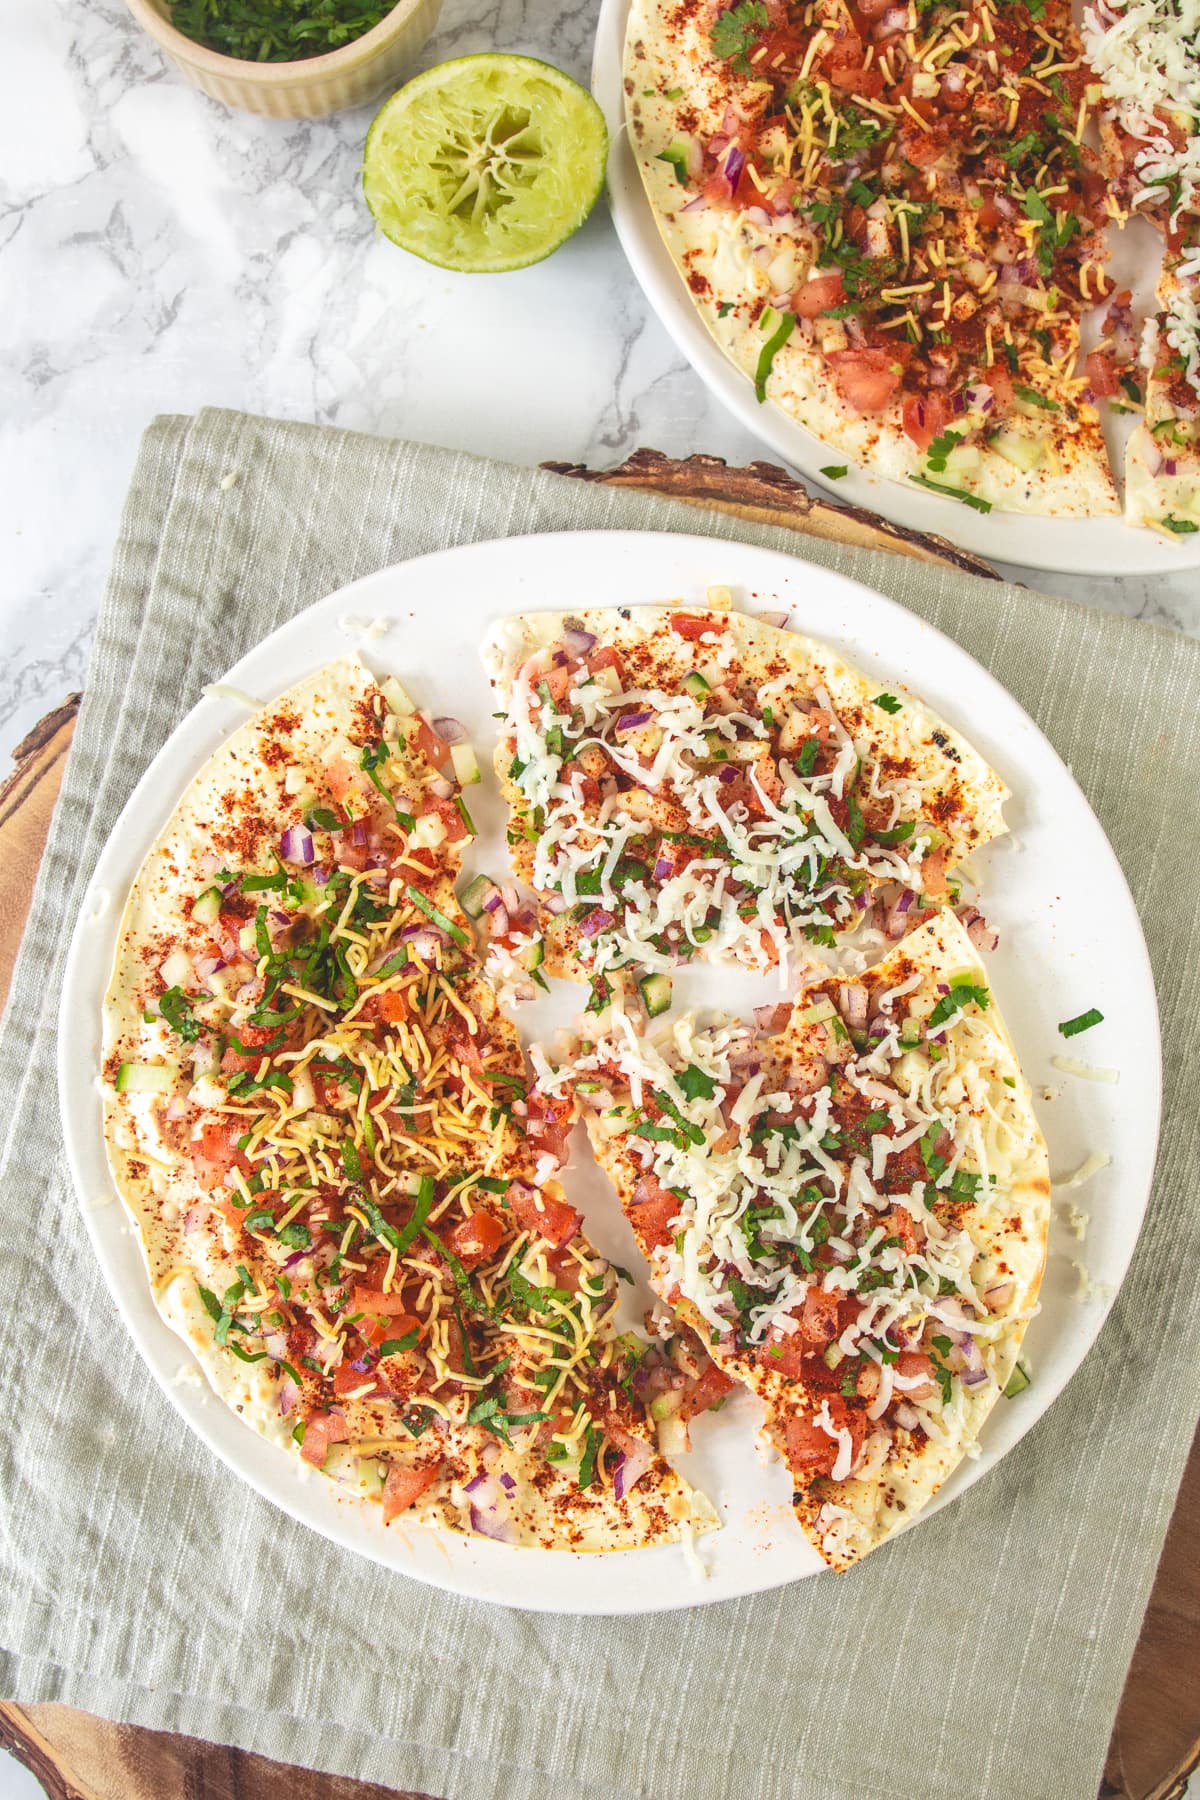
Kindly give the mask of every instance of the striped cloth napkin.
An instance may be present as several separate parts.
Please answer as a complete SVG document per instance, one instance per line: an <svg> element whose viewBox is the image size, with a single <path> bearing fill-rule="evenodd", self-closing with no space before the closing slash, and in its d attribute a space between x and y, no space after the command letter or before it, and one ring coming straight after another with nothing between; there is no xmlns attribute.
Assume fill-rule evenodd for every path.
<svg viewBox="0 0 1200 1800"><path fill-rule="evenodd" d="M984 1796L1091 1800L1200 1402L1200 1115L1186 1071L1198 1067L1200 644L1144 624L918 562L848 549L651 498L427 447L216 412L156 422L144 442L122 524L80 721L0 1040L0 1091L7 1095L0 1181L0 1363L7 1385L0 1437L0 1691L24 1701L58 1700L124 1720L237 1744L277 1758L457 1800L633 1799L960 1800ZM1121 859L1145 922L1163 1009L1168 1094L1157 1187L1131 1273L1094 1351L1053 1409L983 1483L852 1572L690 1612L612 1620L516 1614L426 1589L338 1550L262 1502L187 1432L136 1357L100 1280L64 1166L54 1079L55 1016L65 948L91 866L131 787L200 689L284 619L358 575L438 547L523 532L602 527L698 532L776 547L857 576L933 622L1000 677L1075 768Z"/></svg>

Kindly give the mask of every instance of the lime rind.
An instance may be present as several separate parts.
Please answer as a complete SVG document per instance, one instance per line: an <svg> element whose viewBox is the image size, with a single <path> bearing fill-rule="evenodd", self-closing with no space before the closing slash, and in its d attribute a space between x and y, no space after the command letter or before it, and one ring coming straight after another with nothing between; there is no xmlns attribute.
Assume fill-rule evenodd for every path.
<svg viewBox="0 0 1200 1800"><path fill-rule="evenodd" d="M363 193L380 228L390 240L427 261L458 272L493 273L525 267L548 256L579 228L590 212L603 186L609 136L602 112L588 91L556 68L537 59L503 53L486 53L448 61L415 77L385 103L371 125L364 150Z"/></svg>

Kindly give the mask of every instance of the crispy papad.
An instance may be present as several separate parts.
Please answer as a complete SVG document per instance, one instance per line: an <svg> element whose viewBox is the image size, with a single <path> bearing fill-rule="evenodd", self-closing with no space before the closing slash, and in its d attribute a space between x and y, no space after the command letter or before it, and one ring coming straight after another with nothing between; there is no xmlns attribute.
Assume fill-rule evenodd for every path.
<svg viewBox="0 0 1200 1800"><path fill-rule="evenodd" d="M723 593L724 603L696 609L662 606L531 613L500 621L485 641L482 655L504 718L494 762L509 809L513 868L540 898L546 973L591 982L603 1000L622 969L645 977L693 958L777 970L791 992L837 943L844 964L853 938L865 962L953 893L953 871L962 860L1007 829L1001 811L1009 790L960 732L902 687L887 692L822 642L731 609Z"/></svg>
<svg viewBox="0 0 1200 1800"><path fill-rule="evenodd" d="M754 1390L766 1407L766 1431L791 1468L797 1517L826 1562L842 1570L912 1521L965 1456L974 1455L985 1420L1010 1381L1044 1270L1049 1218L1048 1158L1027 1084L979 959L959 921L948 911L931 920L855 980L827 979L764 1029L684 1015L660 1038L647 1039L629 1017L561 1073L578 1094L597 1158L611 1178L651 1268L652 1285L722 1370Z"/></svg>
<svg viewBox="0 0 1200 1800"><path fill-rule="evenodd" d="M668 253L711 337L767 406L775 406L814 434L836 465L848 460L901 483L912 481L980 508L1067 517L1113 514L1120 510L1096 407L1077 376L1080 306L1031 291L1040 278L1033 262L1016 276L996 251L996 230L982 227L977 170L955 168L955 148L972 157L987 141L969 112L940 127L946 156L933 168L915 168L896 144L916 116L903 82L916 38L929 41L929 67L945 68L948 48L974 66L971 79L1004 92L992 102L1008 113L1010 76L996 75L984 7L920 9L886 54L896 84L883 99L863 101L822 77L820 52L856 34L851 15L834 4L776 9L725 6L712 0L632 0L624 50L625 114L646 196ZM879 284L895 297L886 338L896 351L863 351L855 298L874 297ZM714 35L744 17L750 47L763 35L770 66L714 51ZM922 390L938 404L951 392L956 404L918 444L907 428L908 409ZM927 267L916 267L907 254L921 218L940 220ZM818 309L805 304L805 287L841 272L848 284ZM857 184L867 210L853 242L838 209ZM793 68L797 37L816 31L802 74ZM979 326L960 355L946 327ZM732 154L742 171L728 197L719 191ZM954 278L955 314L941 321L935 311ZM1102 261L1105 251L1086 228L1074 242ZM1053 4L1055 30L1074 36L1067 8ZM770 78L792 81L792 100L773 99ZM882 404L869 392L872 380L888 385L889 367L897 377ZM868 139L873 125L879 142L847 150L853 135ZM1028 256L1029 220L1012 238ZM988 268L974 290L960 273ZM748 187L747 156L763 173ZM945 29L966 20L956 43ZM906 201L905 182L919 190L919 200Z"/></svg>
<svg viewBox="0 0 1200 1800"><path fill-rule="evenodd" d="M590 1247L554 1176L565 1156L561 1121L531 1093L519 1041L483 976L453 885L464 840L448 747L400 688L346 657L293 688L241 727L197 774L145 860L125 907L104 1015L102 1092L112 1180L136 1224L157 1309L194 1352L215 1392L253 1429L395 1517L554 1550L626 1549L676 1540L716 1524L716 1514L664 1463L626 1372L637 1343L616 1330L617 1275Z"/></svg>

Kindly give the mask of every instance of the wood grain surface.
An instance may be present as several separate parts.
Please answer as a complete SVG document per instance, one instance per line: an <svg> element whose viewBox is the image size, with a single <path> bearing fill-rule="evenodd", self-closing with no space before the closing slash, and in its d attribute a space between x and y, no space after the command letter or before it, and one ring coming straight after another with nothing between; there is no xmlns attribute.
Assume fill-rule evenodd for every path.
<svg viewBox="0 0 1200 1800"><path fill-rule="evenodd" d="M0 1704L0 1744L14 1752L42 1782L51 1800L427 1800L408 1792L317 1773L192 1738L120 1725L65 1706ZM1099 1800L1181 1800L1189 1774L1200 1765L1200 1432L1192 1450L1110 1743ZM735 471L706 455L675 464L654 451L640 451L618 470L597 473L571 465L547 465L562 473L665 492L742 517L789 524L794 530L877 548L889 548L986 575L994 573L975 559L929 539L907 537L868 515L813 500L779 468L759 462ZM15 753L16 768L0 789L0 1006L6 994L73 729L80 696L70 696L36 728ZM963 1800L993 1800L993 1796L965 1796ZM994 1800L1026 1800L1007 1794Z"/></svg>

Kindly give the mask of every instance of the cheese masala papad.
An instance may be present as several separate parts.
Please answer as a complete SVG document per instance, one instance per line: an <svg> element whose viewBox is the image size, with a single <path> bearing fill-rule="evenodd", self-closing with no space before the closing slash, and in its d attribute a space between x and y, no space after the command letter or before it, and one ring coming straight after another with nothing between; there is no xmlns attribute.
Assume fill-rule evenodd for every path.
<svg viewBox="0 0 1200 1800"><path fill-rule="evenodd" d="M831 478L849 461L973 506L1065 517L1119 511L1093 392L1080 358L1080 316L1112 293L1103 230L1118 212L1100 154L1090 144L1100 89L1085 64L1067 0L908 0L807 0L633 0L625 48L626 114L643 181L663 239L710 334L766 400L776 403L828 446Z"/></svg>
<svg viewBox="0 0 1200 1800"><path fill-rule="evenodd" d="M1099 345L1086 360L1091 389L1122 410L1142 414L1125 448L1127 516L1177 538L1200 531L1200 61L1196 45L1197 14L1188 0L1129 0L1129 4L1100 3L1084 12L1084 39L1088 59L1104 87L1100 129L1114 173L1112 190L1124 216L1135 213L1148 219L1163 236L1165 249L1154 314L1138 330L1128 290L1116 296Z"/></svg>
<svg viewBox="0 0 1200 1800"><path fill-rule="evenodd" d="M554 1177L565 1157L566 1105L531 1094L519 1042L480 972L469 924L453 893L460 849L473 830L460 783L477 771L467 745L450 745L393 680L378 686L356 659L343 659L296 687L239 729L195 779L141 869L122 922L104 1021L104 1117L111 1172L140 1232L156 1306L195 1353L216 1392L256 1430L384 1511L521 1545L594 1550L663 1543L716 1523L713 1512L662 1460L631 1376L646 1362L645 1345L616 1329L616 1271L590 1248Z"/></svg>
<svg viewBox="0 0 1200 1800"><path fill-rule="evenodd" d="M798 1520L828 1563L843 1569L912 1520L964 1456L975 1455L980 1429L1001 1393L1028 1384L1016 1361L1026 1321L1034 1308L1046 1256L1049 1210L1047 1154L1015 1052L970 941L955 915L943 911L856 979L827 978L757 1029L685 1015L662 1038L646 1038L626 1013L569 1065L543 1075L548 1091L576 1092L599 1161L611 1178L650 1267L654 1288L725 1375L751 1388L765 1404L767 1433L790 1467Z"/></svg>
<svg viewBox="0 0 1200 1800"><path fill-rule="evenodd" d="M514 919L495 885L481 879L469 898L496 947L545 973L591 982L590 1011L603 1010L616 987L638 984L648 1015L670 1004L670 969L693 958L777 970L784 992L826 966L835 945L844 965L876 958L939 905L960 898L953 870L973 851L1003 832L1004 783L964 738L908 692L882 690L824 644L730 610L728 590L711 589L705 610L655 606L519 616L498 623L482 647L503 718L495 764L510 811L509 839L514 870L540 898L538 920Z"/></svg>

